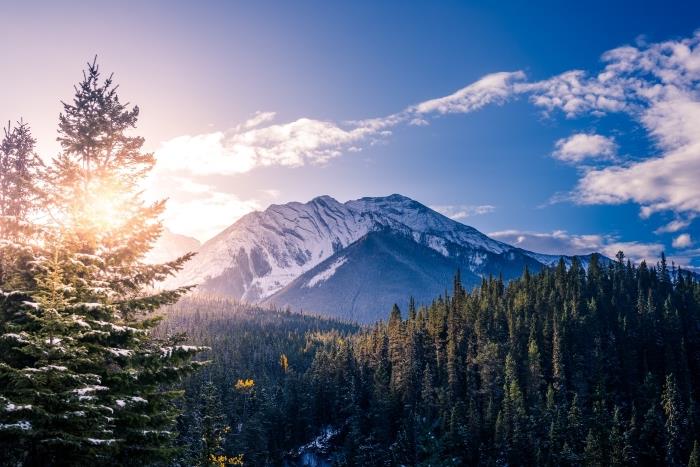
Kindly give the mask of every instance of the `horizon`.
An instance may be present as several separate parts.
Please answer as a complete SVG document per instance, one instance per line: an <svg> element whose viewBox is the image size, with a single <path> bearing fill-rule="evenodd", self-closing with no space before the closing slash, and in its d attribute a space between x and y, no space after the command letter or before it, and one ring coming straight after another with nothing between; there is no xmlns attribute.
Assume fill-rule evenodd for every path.
<svg viewBox="0 0 700 467"><path fill-rule="evenodd" d="M676 15L676 8L700 8L681 3L646 3L638 9L623 1L601 16L595 3L581 8L549 4L546 14L510 3L497 6L448 4L403 6L400 16L393 6L361 3L334 8L315 2L295 7L265 3L247 5L213 2L201 10L186 4L157 2L86 11L78 1L59 6L46 2L29 2L6 7L10 25L0 33L7 44L25 36L22 49L8 52L5 87L0 91L4 120L23 119L31 125L41 156L48 160L59 151L55 139L60 100L68 97L84 66L96 53L104 76L113 73L123 99L142 109L136 133L145 136L147 149L155 151L158 162L148 190L153 198L170 198L164 224L173 232L206 241L247 213L274 204L308 200L325 193L342 202L383 193L401 193L453 219L519 248L562 254L621 249L633 260L655 260L662 252L685 269L700 270L698 215L700 208L700 163L699 140L700 27L691 14ZM113 41L123 23L134 32L122 41ZM53 80L38 86L34 79L49 72ZM98 10L111 21L89 21ZM590 31L593 20L605 35ZM133 45L147 44L140 54ZM392 24L376 19L394 17Z"/></svg>

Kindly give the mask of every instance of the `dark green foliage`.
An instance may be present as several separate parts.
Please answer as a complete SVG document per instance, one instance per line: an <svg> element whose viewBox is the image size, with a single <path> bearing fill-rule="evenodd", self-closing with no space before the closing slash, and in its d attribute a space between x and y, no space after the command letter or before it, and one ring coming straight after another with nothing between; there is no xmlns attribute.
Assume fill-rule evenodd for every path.
<svg viewBox="0 0 700 467"><path fill-rule="evenodd" d="M179 414L175 401L182 393L174 386L200 365L190 360L201 348L182 345L183 336L171 335L156 338L150 333L160 319L152 313L164 305L173 303L189 289L156 291L153 285L179 270L191 254L162 265L145 264L142 259L162 231L158 217L164 209L164 202L144 203L139 184L155 162L153 155L142 150L143 138L130 135L137 121L138 109L120 103L111 77L103 81L95 61L88 65L71 104L64 103L59 125L61 152L44 171L33 152L34 142L26 124L8 130L0 146L0 350L0 465L45 466L122 465L165 465L174 455L175 424Z"/></svg>
<svg viewBox="0 0 700 467"><path fill-rule="evenodd" d="M279 462L283 455L311 440L329 425L339 431L331 450L320 457L344 465L679 465L697 462L698 421L695 409L700 392L700 285L686 273L669 273L662 261L658 267L634 266L619 261L603 267L594 257L587 272L576 262L568 269L563 265L504 284L500 279L488 278L472 292L465 292L457 278L452 296L437 298L432 305L417 310L411 307L405 320L395 307L386 321L348 337L332 331L321 334L281 334L262 325L254 336L249 324L236 323L236 337L225 338L213 355L216 380L226 392L224 408L233 427L238 419L244 426L242 434L227 441L230 454L242 453L256 464ZM261 378L254 395L247 396L248 409L241 411L242 398L229 389L235 378ZM186 329L205 329L202 343L223 339L205 320L201 326L191 325ZM280 352L290 356L291 374L280 374L276 366Z"/></svg>
<svg viewBox="0 0 700 467"><path fill-rule="evenodd" d="M176 465L186 466L207 465L203 461L211 451L211 434L221 434L220 448L212 453L233 456L243 454L246 465L280 464L286 452L307 442L333 415L327 401L338 400L343 387L360 383L346 378L353 359L346 336L359 330L356 325L300 314L257 308L222 299L193 296L184 298L178 303L167 308L168 319L159 326L157 335L164 336L185 332L193 342L211 347L211 351L201 358L211 358L212 362L185 382L187 395L183 404L184 413L179 422L181 452ZM321 373L321 367L344 368L335 376L332 386L313 379L313 372ZM249 389L236 389L237 381L253 380L254 386ZM359 414L344 411L342 416L350 418ZM287 356L287 369L281 363L281 355ZM336 346L346 349L342 353ZM212 427L207 434L207 424Z"/></svg>

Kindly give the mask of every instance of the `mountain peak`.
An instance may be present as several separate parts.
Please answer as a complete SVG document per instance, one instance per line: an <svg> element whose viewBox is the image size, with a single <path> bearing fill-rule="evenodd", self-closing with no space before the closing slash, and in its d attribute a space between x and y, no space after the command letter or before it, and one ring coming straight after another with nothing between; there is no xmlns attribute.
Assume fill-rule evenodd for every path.
<svg viewBox="0 0 700 467"><path fill-rule="evenodd" d="M231 295L236 298L256 302L268 298L302 275L372 232L389 231L435 252L474 277L503 274L506 278L518 276L526 265L532 270L546 266L545 259L531 253L493 239L473 228L453 220L406 196L396 193L383 197L366 197L341 203L329 195L318 196L305 203L295 202L271 205L265 211L250 213L199 248L198 254L168 286L200 284L203 289Z"/></svg>
<svg viewBox="0 0 700 467"><path fill-rule="evenodd" d="M329 195L320 195L315 197L310 201L311 203L318 202L328 202L337 203L338 201L334 198Z"/></svg>

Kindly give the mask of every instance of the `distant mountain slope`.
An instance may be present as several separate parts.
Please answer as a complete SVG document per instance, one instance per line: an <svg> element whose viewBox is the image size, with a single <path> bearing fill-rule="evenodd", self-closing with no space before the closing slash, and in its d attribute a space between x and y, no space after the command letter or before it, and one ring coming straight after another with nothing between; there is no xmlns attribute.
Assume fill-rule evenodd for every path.
<svg viewBox="0 0 700 467"><path fill-rule="evenodd" d="M436 254L430 256L435 263L429 270L437 271L449 264L453 268L440 291L450 284L452 275L458 264L464 277L485 277L489 275L501 275L506 279L519 276L526 266L535 271L556 261L558 257L529 252L495 240L473 228L453 220L405 196L395 194L387 197L363 198L342 203L328 196L320 196L307 203L294 202L282 205L272 205L264 211L250 213L201 246L197 255L178 276L164 285L199 284L200 290L224 294L251 302L264 301L282 290L298 278L320 265L331 258L341 261L339 253L371 232L391 232L420 247L414 251L421 256L415 262L422 265L427 258L426 249ZM301 306L300 293L295 292L292 298ZM339 263L335 267L340 272L345 266ZM394 252L396 257L405 257L403 253ZM439 279L431 272L433 282Z"/></svg>
<svg viewBox="0 0 700 467"><path fill-rule="evenodd" d="M165 228L161 235L155 243L153 247L146 255L145 262L152 264L158 264L170 261L190 252L196 252L202 244L197 239L187 236L175 233Z"/></svg>
<svg viewBox="0 0 700 467"><path fill-rule="evenodd" d="M287 286L267 299L265 303L283 307L290 306L294 312L304 309L332 316L364 322L370 322L385 318L395 302L405 311L407 307L409 291L417 291L416 302L429 304L433 299L446 291L460 265L455 260L448 258L402 234L389 230L383 230L369 233L353 244L332 256L297 278ZM473 284L481 280L474 274L467 271L466 283Z"/></svg>

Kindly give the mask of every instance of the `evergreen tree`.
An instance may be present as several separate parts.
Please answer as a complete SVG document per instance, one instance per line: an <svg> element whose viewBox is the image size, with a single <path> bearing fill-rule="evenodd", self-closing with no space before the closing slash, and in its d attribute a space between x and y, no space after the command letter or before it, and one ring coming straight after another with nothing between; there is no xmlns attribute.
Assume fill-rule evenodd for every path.
<svg viewBox="0 0 700 467"><path fill-rule="evenodd" d="M202 446L200 465L210 465L212 458L222 454L222 448L225 436L230 431L230 427L226 425L220 393L218 387L210 381L202 387L200 395L200 418Z"/></svg>
<svg viewBox="0 0 700 467"><path fill-rule="evenodd" d="M20 121L15 127L10 124L4 129L4 135L0 144L0 289L8 290L23 289L32 285L31 266L36 246L34 241L38 229L31 223L31 217L39 208L40 191L39 180L43 166L42 162L35 152L35 140L27 123Z"/></svg>
<svg viewBox="0 0 700 467"><path fill-rule="evenodd" d="M699 446L697 441L694 441L692 450L689 459L688 463L688 467L700 467L700 446Z"/></svg>
<svg viewBox="0 0 700 467"><path fill-rule="evenodd" d="M661 401L665 417L666 447L666 464L669 466L681 465L681 454L683 451L682 436L684 417L679 393L674 375L670 374L666 378Z"/></svg>
<svg viewBox="0 0 700 467"><path fill-rule="evenodd" d="M46 251L36 251L34 281L23 294L9 294L2 304L2 341L6 347L0 358L0 393L13 406L30 407L18 422L4 423L8 412L0 413L0 428L8 424L22 429L3 430L0 451L16 452L24 465L85 465L95 462L121 465L146 464L169 459L174 451L174 427L177 411L173 401L180 394L172 385L196 366L190 359L200 348L181 345L182 336L153 337L150 331L159 321L151 314L163 305L175 302L187 289L153 292L152 285L178 270L190 255L162 265L146 265L141 261L162 230L158 220L165 203L146 204L141 200L139 184L154 164L153 154L141 152L143 138L128 135L137 122L138 108L121 104L111 77L102 82L96 62L90 63L71 103L65 103L59 122L59 141L63 150L49 168L45 207L56 222L42 227L40 243Z"/></svg>

